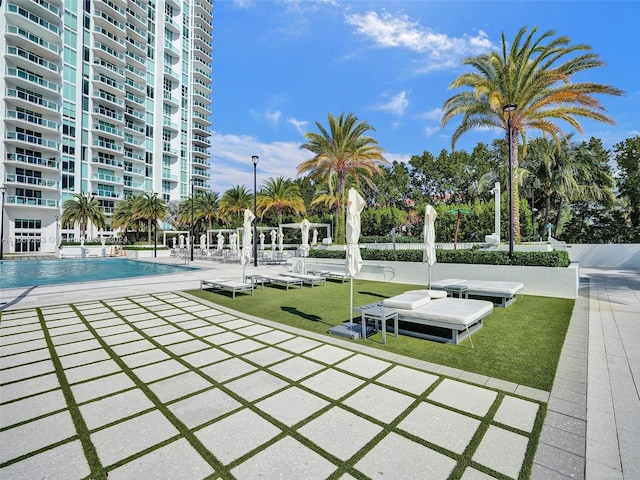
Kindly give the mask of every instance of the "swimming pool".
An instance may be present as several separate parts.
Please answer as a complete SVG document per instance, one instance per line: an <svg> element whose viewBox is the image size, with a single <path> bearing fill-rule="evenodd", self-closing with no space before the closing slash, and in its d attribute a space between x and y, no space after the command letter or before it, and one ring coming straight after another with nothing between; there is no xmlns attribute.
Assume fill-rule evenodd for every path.
<svg viewBox="0 0 640 480"><path fill-rule="evenodd" d="M139 261L117 258L100 258L94 259L31 260L23 261L0 261L0 289L85 282L176 273L183 273L190 270L197 270L197 268L175 265Z"/></svg>

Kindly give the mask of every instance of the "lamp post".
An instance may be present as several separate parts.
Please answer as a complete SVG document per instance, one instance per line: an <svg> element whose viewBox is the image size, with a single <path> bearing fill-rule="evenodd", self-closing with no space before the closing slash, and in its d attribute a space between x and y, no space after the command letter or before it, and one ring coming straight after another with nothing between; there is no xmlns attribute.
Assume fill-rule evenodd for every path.
<svg viewBox="0 0 640 480"><path fill-rule="evenodd" d="M257 165L259 158L257 155L252 156L252 161L254 169L254 216L253 241L254 267L258 267L257 244L257 180L256 176L257 170Z"/></svg>
<svg viewBox="0 0 640 480"><path fill-rule="evenodd" d="M512 147L512 112L517 109L517 104L510 103L503 106L503 111L508 113L508 130L507 134L508 142L508 162L509 184L509 229L510 233L509 248L509 257L513 259L514 247L514 207L513 200L514 202L513 189L514 185L513 172Z"/></svg>
<svg viewBox="0 0 640 480"><path fill-rule="evenodd" d="M194 259L194 237L195 233L194 226L194 205L195 201L194 192L194 179L192 176L191 180L191 221L190 244L190 259L193 263Z"/></svg>
<svg viewBox="0 0 640 480"><path fill-rule="evenodd" d="M3 260L4 236L4 209L5 195L8 188L4 187L0 187L2 198L0 214L0 260Z"/></svg>
<svg viewBox="0 0 640 480"><path fill-rule="evenodd" d="M153 221L153 225L154 247L154 258L158 257L157 256L157 234L156 230L157 216L157 201L158 193L154 191L153 196L153 212L154 216Z"/></svg>

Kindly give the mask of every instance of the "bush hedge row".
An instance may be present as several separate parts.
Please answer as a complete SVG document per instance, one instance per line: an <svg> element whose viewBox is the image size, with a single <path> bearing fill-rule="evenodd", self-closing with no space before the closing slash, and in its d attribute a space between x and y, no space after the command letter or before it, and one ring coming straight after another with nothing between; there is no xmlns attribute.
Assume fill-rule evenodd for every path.
<svg viewBox="0 0 640 480"><path fill-rule="evenodd" d="M511 260L507 251L482 251L466 249L458 250L438 250L436 255L439 263L481 264L496 265L559 267L568 267L570 263L568 252L564 251L536 252L521 252L515 251ZM423 262L423 250L382 250L361 248L361 255L364 260L411 262ZM315 258L345 259L345 250L321 250L311 249L309 256Z"/></svg>

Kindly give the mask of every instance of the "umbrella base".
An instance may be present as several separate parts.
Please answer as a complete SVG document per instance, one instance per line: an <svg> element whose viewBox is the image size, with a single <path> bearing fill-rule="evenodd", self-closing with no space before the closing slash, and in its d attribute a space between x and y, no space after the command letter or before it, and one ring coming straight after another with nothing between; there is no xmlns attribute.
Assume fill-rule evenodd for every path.
<svg viewBox="0 0 640 480"><path fill-rule="evenodd" d="M328 332L339 336L353 339L357 339L362 338L362 325L358 323L349 324L349 321L344 323L330 328ZM374 325L367 325L366 330L366 336L369 336L377 332L373 326Z"/></svg>

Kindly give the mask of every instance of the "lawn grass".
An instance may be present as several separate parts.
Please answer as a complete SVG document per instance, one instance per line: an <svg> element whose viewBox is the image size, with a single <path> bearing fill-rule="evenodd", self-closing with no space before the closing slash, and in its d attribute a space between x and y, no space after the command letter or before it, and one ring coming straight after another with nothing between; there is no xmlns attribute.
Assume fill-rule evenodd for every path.
<svg viewBox="0 0 640 480"><path fill-rule="evenodd" d="M521 295L517 301L507 308L494 308L493 313L485 319L483 328L472 335L475 349L471 349L469 341L465 340L458 345L445 344L401 335L397 338L387 334L387 345L382 345L380 332L365 341L368 346L407 356L488 376L543 390L550 391L575 300ZM326 334L329 328L349 319L349 283L330 282L326 286L306 287L302 289L293 288L288 291L283 288L272 287L258 288L253 296L239 293L233 300L230 294L196 290L187 292L193 295L241 312L317 333ZM353 287L354 307L374 302L417 287L413 285L379 282L356 279ZM360 321L359 314L355 313L353 321Z"/></svg>

